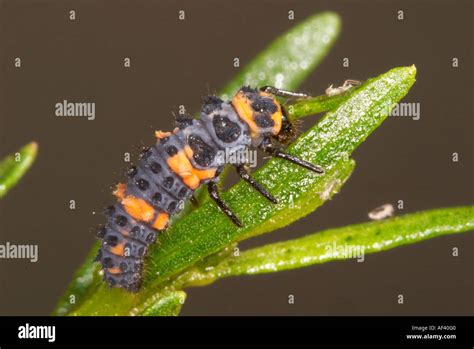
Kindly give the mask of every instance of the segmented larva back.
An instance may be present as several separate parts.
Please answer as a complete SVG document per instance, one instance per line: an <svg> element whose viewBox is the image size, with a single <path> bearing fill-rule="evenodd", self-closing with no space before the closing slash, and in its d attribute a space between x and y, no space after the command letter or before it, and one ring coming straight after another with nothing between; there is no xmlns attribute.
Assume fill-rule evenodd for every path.
<svg viewBox="0 0 474 349"><path fill-rule="evenodd" d="M99 230L99 237L103 239L97 259L102 265L105 280L111 287L121 287L131 291L137 291L141 284L144 260L150 244L154 243L159 232L167 228L171 215L181 210L185 202L201 184L216 181L224 164L218 154L219 150L228 154L240 151L261 141L262 136L279 130L278 114L281 118L280 107L274 99L263 93L249 88L242 88L232 102L224 102L216 97L208 97L202 108L200 120L181 116L176 119L177 127L172 133L156 131L157 143L152 147L142 150L138 164L129 168L127 174L129 178L127 183L119 183L114 192L118 203L108 208L108 223Z"/></svg>

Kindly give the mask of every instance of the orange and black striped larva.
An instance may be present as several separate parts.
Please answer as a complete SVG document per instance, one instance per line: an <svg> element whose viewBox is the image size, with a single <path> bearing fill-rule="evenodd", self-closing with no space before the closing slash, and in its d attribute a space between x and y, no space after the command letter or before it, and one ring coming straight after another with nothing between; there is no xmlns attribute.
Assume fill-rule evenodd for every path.
<svg viewBox="0 0 474 349"><path fill-rule="evenodd" d="M177 127L172 133L156 131L157 143L152 147L143 149L137 165L129 168L127 172L128 178L127 183L119 183L114 192L118 201L107 209L108 223L100 228L98 235L103 241L96 260L102 264L104 279L111 287L120 287L132 292L138 291L141 285L143 262L149 245L155 242L157 234L167 228L170 216L182 208L185 200L192 199L193 192L203 184L207 185L210 196L235 225L242 227L241 221L220 197L216 184L220 173L226 163L217 155L220 150L230 154L246 150L251 147L260 149L272 156L279 157L318 173L323 173L321 168L284 152L280 147L295 134L284 109L275 97L303 98L307 95L277 89L273 87L264 87L258 90L243 86L229 103L214 96L207 97L202 107L200 120L181 115L176 118ZM233 163L240 177L271 202L277 203L276 199L250 176L248 166L244 163Z"/></svg>

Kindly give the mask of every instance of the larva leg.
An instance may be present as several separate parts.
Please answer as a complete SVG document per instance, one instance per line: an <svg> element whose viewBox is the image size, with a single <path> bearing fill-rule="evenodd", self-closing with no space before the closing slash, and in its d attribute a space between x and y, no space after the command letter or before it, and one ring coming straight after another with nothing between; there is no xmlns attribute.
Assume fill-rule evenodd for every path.
<svg viewBox="0 0 474 349"><path fill-rule="evenodd" d="M208 191L211 198L215 201L218 206L228 218L230 218L235 225L239 227L243 227L243 225L239 219L233 212L230 208L221 198L219 194L218 188L215 182L209 182L207 185Z"/></svg>
<svg viewBox="0 0 474 349"><path fill-rule="evenodd" d="M310 96L304 93L301 93L289 91L281 89L271 86L264 86L260 88L261 91L269 93L276 96L287 98L309 98Z"/></svg>
<svg viewBox="0 0 474 349"><path fill-rule="evenodd" d="M272 156L284 159L305 168L312 171L320 174L324 173L324 171L321 167L308 162L301 159L285 152L278 148L276 148L271 145L269 145L262 147L262 150L268 154Z"/></svg>
<svg viewBox="0 0 474 349"><path fill-rule="evenodd" d="M236 169L239 176L241 178L248 183L257 191L263 196L271 202L275 204L279 203L278 202L264 187L253 179L250 175L249 170L247 166L243 164L241 164L236 166Z"/></svg>

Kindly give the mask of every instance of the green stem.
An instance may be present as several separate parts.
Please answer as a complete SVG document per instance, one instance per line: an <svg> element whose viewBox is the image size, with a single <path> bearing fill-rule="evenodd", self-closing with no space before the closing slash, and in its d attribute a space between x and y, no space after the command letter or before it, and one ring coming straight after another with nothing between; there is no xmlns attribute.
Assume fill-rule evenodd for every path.
<svg viewBox="0 0 474 349"><path fill-rule="evenodd" d="M474 206L438 209L409 214L382 221L375 221L327 230L296 239L272 244L242 252L239 256L231 255L216 265L204 265L198 268L194 268L180 275L173 284L177 288L206 285L219 279L231 276L261 274L299 268L341 259L356 258L360 261L364 260L367 254L379 252L445 235L470 231L474 230Z"/></svg>

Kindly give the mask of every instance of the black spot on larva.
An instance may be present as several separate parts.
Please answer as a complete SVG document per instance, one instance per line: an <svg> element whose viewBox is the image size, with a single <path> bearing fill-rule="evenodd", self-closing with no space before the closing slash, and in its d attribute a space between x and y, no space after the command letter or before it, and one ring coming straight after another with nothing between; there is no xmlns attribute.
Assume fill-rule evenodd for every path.
<svg viewBox="0 0 474 349"><path fill-rule="evenodd" d="M252 88L249 86L243 86L241 89L242 92L247 93L256 93L257 91L256 89Z"/></svg>
<svg viewBox="0 0 474 349"><path fill-rule="evenodd" d="M155 174L157 174L161 172L162 168L160 164L156 162L153 162L150 166L151 171Z"/></svg>
<svg viewBox="0 0 474 349"><path fill-rule="evenodd" d="M152 233L149 234L146 238L146 242L149 243L149 244L154 242L156 238L156 234L152 232Z"/></svg>
<svg viewBox="0 0 474 349"><path fill-rule="evenodd" d="M126 225L127 223L127 217L126 217L122 215L118 215L117 217L116 215L115 222L116 224L122 227Z"/></svg>
<svg viewBox="0 0 474 349"><path fill-rule="evenodd" d="M131 178L132 178L136 175L138 171L136 166L132 166L128 168L126 174L128 176Z"/></svg>
<svg viewBox="0 0 474 349"><path fill-rule="evenodd" d="M216 154L215 149L204 142L199 136L192 134L188 136L187 141L193 152L193 158L198 165L204 167L208 167L212 162Z"/></svg>
<svg viewBox="0 0 474 349"><path fill-rule="evenodd" d="M98 236L96 237L103 238L107 232L107 228L104 226L100 226L98 230L96 235Z"/></svg>
<svg viewBox="0 0 474 349"><path fill-rule="evenodd" d="M174 212L175 208L176 210L177 203L173 201L168 205L168 212L170 213Z"/></svg>
<svg viewBox="0 0 474 349"><path fill-rule="evenodd" d="M188 190L187 189L183 187L178 193L178 198L184 198L187 193Z"/></svg>
<svg viewBox="0 0 474 349"><path fill-rule="evenodd" d="M139 256L143 256L145 255L147 251L146 247L140 247L138 250L138 252Z"/></svg>
<svg viewBox="0 0 474 349"><path fill-rule="evenodd" d="M258 114L254 115L254 120L257 126L264 128L271 127L275 126L274 125L274 122L270 115L268 114L260 113L256 113Z"/></svg>
<svg viewBox="0 0 474 349"><path fill-rule="evenodd" d="M267 112L271 114L275 113L278 109L276 104L275 103L271 98L267 97L258 96L252 101L251 106L254 110L254 111L261 112Z"/></svg>
<svg viewBox="0 0 474 349"><path fill-rule="evenodd" d="M171 146L166 147L166 152L167 152L169 156L173 156L177 154L178 153L178 149L174 146L171 145Z"/></svg>
<svg viewBox="0 0 474 349"><path fill-rule="evenodd" d="M149 182L144 179L140 178L142 179L140 179L136 182L139 189L143 191L147 190L149 186Z"/></svg>
<svg viewBox="0 0 474 349"><path fill-rule="evenodd" d="M179 129L183 129L193 124L193 118L186 114L184 114L178 113L175 117L175 122L177 126Z"/></svg>
<svg viewBox="0 0 474 349"><path fill-rule="evenodd" d="M231 121L226 117L219 115L215 115L213 118L213 124L216 135L220 140L226 143L231 143L237 140L241 133L241 129L238 124Z"/></svg>
<svg viewBox="0 0 474 349"><path fill-rule="evenodd" d="M158 192L156 192L152 197L152 201L157 204L159 204L162 200L162 194Z"/></svg>
<svg viewBox="0 0 474 349"><path fill-rule="evenodd" d="M168 178L167 176L163 182L163 186L168 189L169 189L173 186L174 182L174 178L170 176Z"/></svg>
<svg viewBox="0 0 474 349"><path fill-rule="evenodd" d="M143 147L141 151L139 157L141 158L139 159L144 159L148 158L151 154L152 152L150 148L148 147Z"/></svg>
<svg viewBox="0 0 474 349"><path fill-rule="evenodd" d="M122 272L126 272L128 269L128 264L124 262L121 262L119 265L119 267Z"/></svg>
<svg viewBox="0 0 474 349"><path fill-rule="evenodd" d="M107 244L108 245L112 247L117 246L118 241L118 237L114 235L108 235L104 240Z"/></svg>
<svg viewBox="0 0 474 349"><path fill-rule="evenodd" d="M216 110L220 110L222 108L221 105L223 102L221 99L215 96L207 96L205 100L201 109L201 113L202 112L206 114L210 114L214 111Z"/></svg>
<svg viewBox="0 0 474 349"><path fill-rule="evenodd" d="M134 226L130 231L130 236L134 238L135 238L139 235L141 230L139 226Z"/></svg>
<svg viewBox="0 0 474 349"><path fill-rule="evenodd" d="M102 264L104 268L110 268L114 266L114 264L112 258L108 257L107 257L103 259Z"/></svg>
<svg viewBox="0 0 474 349"><path fill-rule="evenodd" d="M160 139L160 143L164 145L165 144L169 141L169 137L164 137Z"/></svg>
<svg viewBox="0 0 474 349"><path fill-rule="evenodd" d="M118 237L114 235L108 235L104 240L107 244L108 245L112 247L116 246L118 242Z"/></svg>

